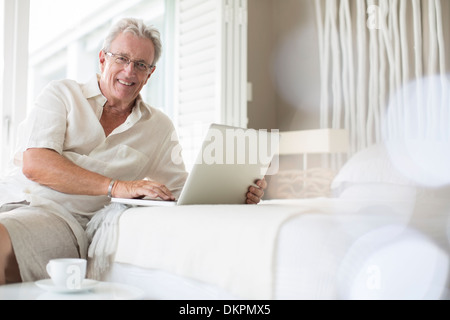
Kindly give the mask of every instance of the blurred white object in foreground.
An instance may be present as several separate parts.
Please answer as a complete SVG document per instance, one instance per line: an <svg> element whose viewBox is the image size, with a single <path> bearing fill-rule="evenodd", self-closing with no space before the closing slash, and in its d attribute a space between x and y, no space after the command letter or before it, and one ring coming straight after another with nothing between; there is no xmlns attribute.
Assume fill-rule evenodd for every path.
<svg viewBox="0 0 450 320"><path fill-rule="evenodd" d="M393 225L378 229L363 236L351 247L341 266L338 277L338 286L341 298L351 300L435 300L445 298L449 263L448 254L426 237L414 230L400 226Z"/></svg>

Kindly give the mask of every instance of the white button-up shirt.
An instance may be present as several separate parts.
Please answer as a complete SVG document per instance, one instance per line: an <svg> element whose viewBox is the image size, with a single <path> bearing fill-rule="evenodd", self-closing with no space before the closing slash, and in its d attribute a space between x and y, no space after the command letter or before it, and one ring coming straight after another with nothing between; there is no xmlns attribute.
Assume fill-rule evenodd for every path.
<svg viewBox="0 0 450 320"><path fill-rule="evenodd" d="M29 148L45 148L54 150L81 167L108 177L119 180L137 180L147 178L166 185L176 196L180 193L187 176L184 165L180 157L180 146L171 120L162 112L145 104L140 96L127 120L106 137L100 120L106 100L99 89L98 75L84 85L71 80L53 81L36 100L33 109L25 122L21 125L18 149L15 155L15 164L20 169L23 152ZM105 206L109 200L106 196L85 196L65 194L40 185L22 177L25 186L24 190L28 201L33 205L56 207L63 207L70 212L85 215L91 215ZM22 170L18 170L19 176Z"/></svg>

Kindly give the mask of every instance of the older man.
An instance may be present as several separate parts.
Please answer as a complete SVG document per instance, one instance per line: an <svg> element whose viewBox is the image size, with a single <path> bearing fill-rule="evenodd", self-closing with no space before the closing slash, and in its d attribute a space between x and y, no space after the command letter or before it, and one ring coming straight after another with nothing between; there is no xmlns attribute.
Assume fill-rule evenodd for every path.
<svg viewBox="0 0 450 320"><path fill-rule="evenodd" d="M24 202L4 204L0 209L0 284L24 281L33 281L47 277L45 266L50 259L68 257L86 257L88 244L85 231L87 223L94 213L109 203L109 197L133 198L147 196L173 200L181 191L187 176L184 165L171 162L171 152L179 143L173 139L175 129L167 116L143 102L139 92L150 78L161 55L161 44L158 31L135 19L123 19L115 25L106 39L102 50L99 54L101 73L84 85L70 80L52 82L38 98L30 115L24 123L15 162L19 170L15 181L21 185L24 191ZM257 204L263 195L267 183L263 180L258 182L259 188L250 187L246 203Z"/></svg>

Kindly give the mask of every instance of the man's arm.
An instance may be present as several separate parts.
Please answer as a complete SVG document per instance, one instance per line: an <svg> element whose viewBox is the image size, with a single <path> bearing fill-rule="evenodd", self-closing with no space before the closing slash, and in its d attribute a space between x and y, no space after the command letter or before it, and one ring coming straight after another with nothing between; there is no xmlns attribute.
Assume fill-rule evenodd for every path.
<svg viewBox="0 0 450 320"><path fill-rule="evenodd" d="M109 185L112 179L79 167L58 153L49 149L33 148L24 152L23 157L23 173L29 179L57 191L68 194L98 196L107 195ZM154 197L159 197L165 200L174 200L173 196L169 190L163 185L150 181L141 180L137 181L116 181L112 192L113 196L127 198L134 198L147 196Z"/></svg>

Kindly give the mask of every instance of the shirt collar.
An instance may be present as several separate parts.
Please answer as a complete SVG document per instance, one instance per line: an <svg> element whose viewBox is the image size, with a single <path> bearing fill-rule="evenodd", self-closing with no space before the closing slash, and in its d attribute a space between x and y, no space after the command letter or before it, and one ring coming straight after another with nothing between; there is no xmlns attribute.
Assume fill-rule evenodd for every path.
<svg viewBox="0 0 450 320"><path fill-rule="evenodd" d="M150 117L152 114L152 113L151 109L148 104L145 103L142 98L141 94L140 93L136 99L135 106L135 108L133 109L139 110L140 114L143 115L147 113L149 113Z"/></svg>
<svg viewBox="0 0 450 320"><path fill-rule="evenodd" d="M96 76L92 77L85 85L84 83L82 90L84 95L86 99L93 98L102 95L102 93L100 89L99 84L100 75L96 74Z"/></svg>

